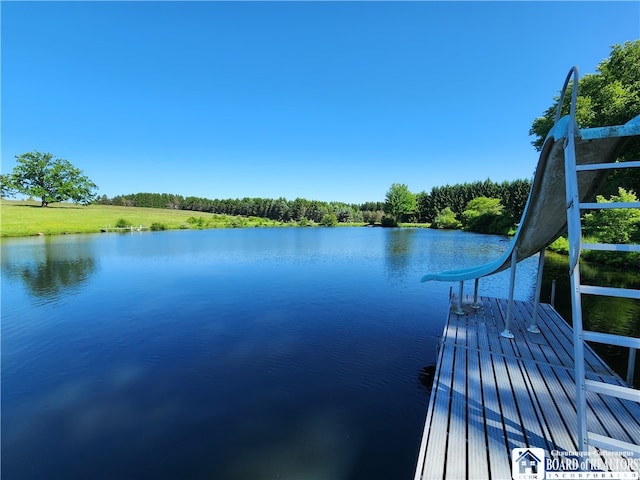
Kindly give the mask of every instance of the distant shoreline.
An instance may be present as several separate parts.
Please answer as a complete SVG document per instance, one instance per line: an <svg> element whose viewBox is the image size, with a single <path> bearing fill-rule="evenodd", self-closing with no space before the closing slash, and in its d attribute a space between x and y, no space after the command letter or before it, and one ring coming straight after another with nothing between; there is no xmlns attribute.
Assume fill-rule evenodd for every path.
<svg viewBox="0 0 640 480"><path fill-rule="evenodd" d="M112 230L120 225L126 230L142 226L144 230L172 230L229 228L282 227L320 227L320 224L308 221L303 224L299 222L285 222L258 217L250 217L216 214L186 210L165 209L103 205L93 205L85 206L68 203L55 203L43 208L38 201L13 200L1 199L0 204L0 237L4 238L94 233ZM340 227L371 226L366 223L338 223ZM426 224L407 224L401 227L426 228Z"/></svg>

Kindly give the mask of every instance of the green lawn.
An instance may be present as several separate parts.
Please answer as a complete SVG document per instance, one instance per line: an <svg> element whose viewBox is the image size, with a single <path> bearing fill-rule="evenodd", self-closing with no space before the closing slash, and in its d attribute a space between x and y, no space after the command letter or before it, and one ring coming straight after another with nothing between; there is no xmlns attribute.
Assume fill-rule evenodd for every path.
<svg viewBox="0 0 640 480"><path fill-rule="evenodd" d="M64 203L54 203L42 209L39 202L16 201L1 199L0 204L0 236L6 237L79 233L96 233L109 226L114 227L120 218L135 226L141 225L149 228L153 224L162 225L166 229L243 227L262 226L279 226L283 223L255 217L239 217L180 210L94 205L86 206Z"/></svg>

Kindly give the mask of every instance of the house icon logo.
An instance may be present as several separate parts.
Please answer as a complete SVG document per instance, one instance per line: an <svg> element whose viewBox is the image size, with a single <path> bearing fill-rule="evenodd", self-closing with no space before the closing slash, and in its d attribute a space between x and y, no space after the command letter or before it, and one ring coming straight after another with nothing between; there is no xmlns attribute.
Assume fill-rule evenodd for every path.
<svg viewBox="0 0 640 480"><path fill-rule="evenodd" d="M539 448L514 448L511 455L512 465L512 476L513 480L543 480L545 477L545 453L543 449Z"/></svg>

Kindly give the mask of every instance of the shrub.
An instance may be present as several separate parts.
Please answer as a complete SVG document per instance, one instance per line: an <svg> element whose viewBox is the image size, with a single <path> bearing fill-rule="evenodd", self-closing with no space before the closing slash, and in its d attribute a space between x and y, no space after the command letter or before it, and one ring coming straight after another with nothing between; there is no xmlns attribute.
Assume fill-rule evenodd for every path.
<svg viewBox="0 0 640 480"><path fill-rule="evenodd" d="M432 224L432 228L441 229L455 229L459 227L460 223L457 219L455 214L450 207L446 207L438 213L434 220Z"/></svg>
<svg viewBox="0 0 640 480"><path fill-rule="evenodd" d="M337 225L338 223L337 216L333 213L328 213L323 216L321 221L320 224L327 227L332 227Z"/></svg>
<svg viewBox="0 0 640 480"><path fill-rule="evenodd" d="M514 232L514 221L510 214L503 214L504 207L501 204L498 198L477 197L469 202L466 209L462 214L463 226L465 230L472 231L477 233L500 234L506 235L510 232Z"/></svg>
<svg viewBox="0 0 640 480"><path fill-rule="evenodd" d="M606 209L593 211L584 215L584 224L585 234L595 236L599 242L616 244L625 243L630 243L638 240L640 229L640 211L636 209ZM597 196L597 203L626 202L633 203L638 201L637 197L634 192L619 188L618 195L613 195L606 199L600 195Z"/></svg>
<svg viewBox="0 0 640 480"><path fill-rule="evenodd" d="M636 252L630 252L595 251L587 250L582 253L581 257L588 262L604 264L614 267L625 268L634 268L636 269L640 267L640 254Z"/></svg>
<svg viewBox="0 0 640 480"><path fill-rule="evenodd" d="M204 227L206 224L206 220L202 217L194 217L192 216L187 219L187 223L195 227L200 228Z"/></svg>
<svg viewBox="0 0 640 480"><path fill-rule="evenodd" d="M151 224L150 229L153 231L160 231L168 229L166 228L168 227L164 224L156 222L155 222Z"/></svg>
<svg viewBox="0 0 640 480"><path fill-rule="evenodd" d="M398 224L394 218L388 216L384 216L383 218L382 216L381 223L382 227L396 227L399 225Z"/></svg>
<svg viewBox="0 0 640 480"><path fill-rule="evenodd" d="M117 228L127 228L132 226L132 223L127 220L123 218L120 218L116 221L115 226Z"/></svg>
<svg viewBox="0 0 640 480"><path fill-rule="evenodd" d="M556 252L561 254L568 255L569 251L569 245L568 241L566 237L560 237L553 242L553 243L548 246L549 250Z"/></svg>
<svg viewBox="0 0 640 480"><path fill-rule="evenodd" d="M369 223L370 225L374 225L377 223L381 223L381 221L385 213L381 210L377 210L379 211L365 211L362 213L363 219L363 221Z"/></svg>
<svg viewBox="0 0 640 480"><path fill-rule="evenodd" d="M239 216L235 216L226 222L226 226L233 228L240 228L244 227L248 225L248 222L244 218Z"/></svg>

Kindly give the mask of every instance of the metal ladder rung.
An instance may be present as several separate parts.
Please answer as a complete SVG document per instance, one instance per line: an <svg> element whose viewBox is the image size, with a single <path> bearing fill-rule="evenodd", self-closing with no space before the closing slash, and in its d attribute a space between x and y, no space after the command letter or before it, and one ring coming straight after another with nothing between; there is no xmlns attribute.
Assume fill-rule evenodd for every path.
<svg viewBox="0 0 640 480"><path fill-rule="evenodd" d="M629 208L629 209L636 208L640 208L640 202L605 202L601 203L580 203L579 206L580 209L613 209L622 208L620 209Z"/></svg>
<svg viewBox="0 0 640 480"><path fill-rule="evenodd" d="M589 444L595 447L610 451L625 452L632 452L637 455L640 454L640 446L627 442L626 442L609 437L597 434L589 431L587 434Z"/></svg>
<svg viewBox="0 0 640 480"><path fill-rule="evenodd" d="M604 287L588 285L580 285L580 292L586 294L598 295L625 298L640 299L640 290L632 289L609 287Z"/></svg>
<svg viewBox="0 0 640 480"><path fill-rule="evenodd" d="M584 250L613 251L624 252L640 252L640 244L616 244L594 243L581 243L581 249Z"/></svg>
<svg viewBox="0 0 640 480"><path fill-rule="evenodd" d="M592 140L616 137L640 135L640 122L637 116L625 124L621 125L590 128L580 129L580 137L584 140ZM572 97L572 104L574 100Z"/></svg>
<svg viewBox="0 0 640 480"><path fill-rule="evenodd" d="M588 341L606 344L624 347L640 349L640 338L598 332L588 331L584 330L583 333L583 340Z"/></svg>
<svg viewBox="0 0 640 480"><path fill-rule="evenodd" d="M588 171L608 169L631 168L640 168L640 161L627 161L623 162L607 163L585 164L576 164L576 171Z"/></svg>
<svg viewBox="0 0 640 480"><path fill-rule="evenodd" d="M585 386L586 390L596 393L604 394L618 398L636 402L640 402L640 390L635 389L618 385L609 384L602 382L590 380L585 380Z"/></svg>

